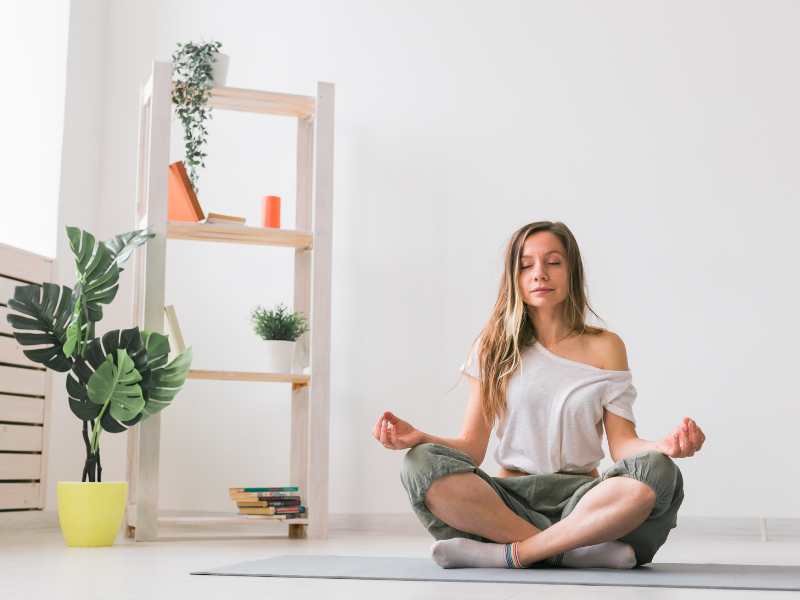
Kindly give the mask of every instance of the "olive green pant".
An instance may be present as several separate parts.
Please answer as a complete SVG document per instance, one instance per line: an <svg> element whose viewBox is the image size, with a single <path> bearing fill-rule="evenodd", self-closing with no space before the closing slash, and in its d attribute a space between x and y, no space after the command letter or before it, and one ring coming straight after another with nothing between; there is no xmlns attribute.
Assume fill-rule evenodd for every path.
<svg viewBox="0 0 800 600"><path fill-rule="evenodd" d="M634 530L618 539L631 545L636 553L637 566L651 562L656 552L665 542L670 530L676 526L677 512L684 498L682 474L673 460L661 452L647 451L622 459L596 478L589 475L559 473L537 474L503 478L490 476L475 464L469 456L460 451L440 444L424 443L411 448L404 456L401 474L401 481L409 496L414 512L431 535L438 540L462 537L485 542L493 541L478 535L455 529L434 515L425 504L425 494L434 480L445 475L456 473L473 472L486 481L511 510L542 531L569 515L583 496L600 482L615 476L629 477L645 483L653 489L656 495L655 505L647 519ZM562 566L563 552L529 566L550 567Z"/></svg>

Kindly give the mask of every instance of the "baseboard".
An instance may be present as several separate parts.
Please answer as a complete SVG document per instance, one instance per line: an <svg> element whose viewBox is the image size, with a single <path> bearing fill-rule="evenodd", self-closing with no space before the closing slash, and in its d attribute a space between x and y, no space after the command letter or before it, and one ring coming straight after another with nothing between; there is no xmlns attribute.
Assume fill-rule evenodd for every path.
<svg viewBox="0 0 800 600"><path fill-rule="evenodd" d="M677 527L670 535L685 537L705 537L744 540L763 540L765 531L767 541L800 540L800 518L768 518L763 520L753 517L708 517L688 516L682 517L679 514ZM329 529L331 533L348 533L355 532L367 535L424 536L428 534L413 513L332 513L329 517ZM53 510L28 510L24 511L0 511L0 531L59 529L57 512ZM181 511L181 515L194 515L227 514L191 511ZM175 514L175 510L168 513Z"/></svg>
<svg viewBox="0 0 800 600"><path fill-rule="evenodd" d="M686 516L682 518L679 514L676 528L670 535L745 539L750 540L762 540L765 532L767 540L800 540L800 518L768 518L763 520L756 517L716 517ZM335 513L329 516L329 526L331 531L345 531L394 535L428 535L414 513L361 514Z"/></svg>

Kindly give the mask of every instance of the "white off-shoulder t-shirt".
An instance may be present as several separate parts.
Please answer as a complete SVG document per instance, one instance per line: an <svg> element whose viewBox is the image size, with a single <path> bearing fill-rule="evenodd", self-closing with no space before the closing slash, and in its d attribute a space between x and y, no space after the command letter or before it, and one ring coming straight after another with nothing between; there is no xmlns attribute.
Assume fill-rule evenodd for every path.
<svg viewBox="0 0 800 600"><path fill-rule="evenodd" d="M499 442L493 455L499 466L532 474L560 473L588 473L598 465L604 456L602 447L603 431L603 408L636 424L632 409L637 392L633 384L631 371L602 369L554 354L536 341L522 351L521 365L509 381L507 393L507 413L496 427L495 434ZM460 370L480 380L476 341L466 362L462 364Z"/></svg>

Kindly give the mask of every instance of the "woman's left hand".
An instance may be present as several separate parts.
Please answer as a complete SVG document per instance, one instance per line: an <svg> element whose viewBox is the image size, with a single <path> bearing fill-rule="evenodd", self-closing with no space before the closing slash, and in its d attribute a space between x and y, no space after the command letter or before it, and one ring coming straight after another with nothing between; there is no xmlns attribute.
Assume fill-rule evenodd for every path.
<svg viewBox="0 0 800 600"><path fill-rule="evenodd" d="M673 432L657 443L657 449L668 456L675 458L689 457L694 455L694 453L700 450L705 440L705 436L702 430L693 420L688 417L684 417L683 421Z"/></svg>

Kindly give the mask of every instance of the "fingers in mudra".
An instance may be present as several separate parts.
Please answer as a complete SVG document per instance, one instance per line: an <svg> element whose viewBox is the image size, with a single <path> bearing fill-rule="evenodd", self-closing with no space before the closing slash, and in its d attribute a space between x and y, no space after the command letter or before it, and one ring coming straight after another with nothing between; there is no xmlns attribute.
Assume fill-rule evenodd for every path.
<svg viewBox="0 0 800 600"><path fill-rule="evenodd" d="M700 450L705 440L705 436L701 429L693 419L689 419L690 435L695 451Z"/></svg>
<svg viewBox="0 0 800 600"><path fill-rule="evenodd" d="M705 436L701 428L697 426L696 422L688 417L685 417L677 428L669 437L671 449L669 454L673 457L689 457L694 455L702 446L705 440Z"/></svg>

